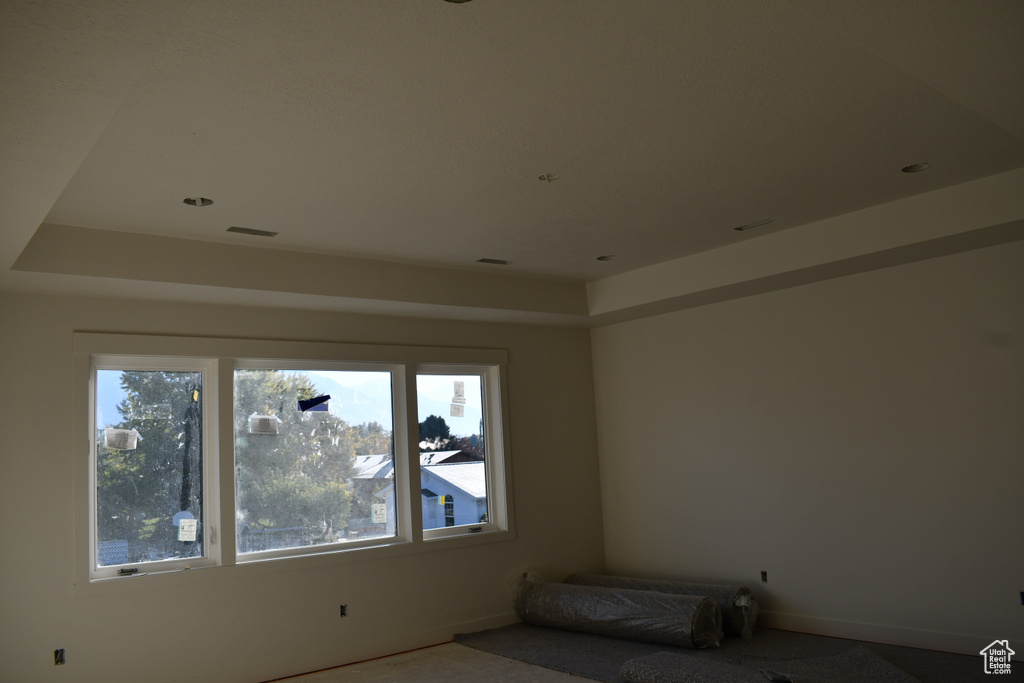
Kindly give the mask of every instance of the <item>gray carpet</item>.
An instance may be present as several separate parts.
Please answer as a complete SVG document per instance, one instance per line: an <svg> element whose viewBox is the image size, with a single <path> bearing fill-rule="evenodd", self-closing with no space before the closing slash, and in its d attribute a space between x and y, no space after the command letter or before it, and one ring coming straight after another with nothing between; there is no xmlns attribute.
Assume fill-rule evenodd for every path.
<svg viewBox="0 0 1024 683"><path fill-rule="evenodd" d="M668 652L661 652L656 654L628 660L620 670L621 679L627 683L765 683L768 679L760 671L734 664L707 659L689 658L684 655Z"/></svg>
<svg viewBox="0 0 1024 683"><path fill-rule="evenodd" d="M706 659L698 659L671 652L663 652L626 661L620 671L621 679L627 683L763 683L770 681L789 683L916 683L915 679L880 657L858 645L843 654L821 657L790 660L767 659L762 657L744 658L742 666Z"/></svg>
<svg viewBox="0 0 1024 683"><path fill-rule="evenodd" d="M966 681L991 681L993 677L983 674L981 658L909 648L759 628L752 639L725 638L721 647L713 650L688 650L529 625L520 623L493 630L455 636L456 643L541 666L608 683L621 683L620 670L627 661L668 652L698 665L708 663L756 670L757 665L768 669L774 663L851 655L851 651L860 647L867 653L882 659L898 671L923 683L960 683ZM1010 676L1001 676L1000 680L1024 680L1024 661Z"/></svg>

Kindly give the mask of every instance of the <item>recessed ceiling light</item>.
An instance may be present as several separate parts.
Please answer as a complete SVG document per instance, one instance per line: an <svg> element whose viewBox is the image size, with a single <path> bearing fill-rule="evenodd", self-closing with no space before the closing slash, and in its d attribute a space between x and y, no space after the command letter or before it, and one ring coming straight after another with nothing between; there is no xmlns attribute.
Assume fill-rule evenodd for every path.
<svg viewBox="0 0 1024 683"><path fill-rule="evenodd" d="M904 173L915 173L920 172L926 170L930 168L930 163L916 163L904 167L900 170Z"/></svg>
<svg viewBox="0 0 1024 683"><path fill-rule="evenodd" d="M182 201L186 204L191 206L202 207L212 205L213 200L203 197L187 197Z"/></svg>
<svg viewBox="0 0 1024 683"><path fill-rule="evenodd" d="M559 178L558 174L551 173L547 173L539 176L539 180L544 181L549 183L553 182Z"/></svg>
<svg viewBox="0 0 1024 683"><path fill-rule="evenodd" d="M611 261L615 259L615 255L603 255L598 257L597 256L596 260L604 262Z"/></svg>
<svg viewBox="0 0 1024 683"><path fill-rule="evenodd" d="M772 223L775 219L768 218L755 222L744 225L734 228L735 230L740 231L744 231Z"/></svg>
<svg viewBox="0 0 1024 683"><path fill-rule="evenodd" d="M276 236L280 233L274 231L258 230L259 229L248 228L237 226L232 226L227 229L227 232L231 232L255 236L268 237Z"/></svg>
<svg viewBox="0 0 1024 683"><path fill-rule="evenodd" d="M507 260L486 258L481 258L476 262L480 263L496 265L509 265L513 262Z"/></svg>

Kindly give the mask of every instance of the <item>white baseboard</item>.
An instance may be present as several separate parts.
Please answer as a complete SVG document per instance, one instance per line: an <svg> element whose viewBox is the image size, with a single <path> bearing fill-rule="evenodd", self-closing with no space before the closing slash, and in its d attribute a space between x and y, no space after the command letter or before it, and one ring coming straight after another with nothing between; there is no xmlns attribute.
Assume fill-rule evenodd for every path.
<svg viewBox="0 0 1024 683"><path fill-rule="evenodd" d="M758 624L769 628L888 644L969 655L979 655L980 650L996 639L1022 640L1021 635L1007 634L966 634L908 628L875 623L844 620L788 613L764 611L759 615Z"/></svg>

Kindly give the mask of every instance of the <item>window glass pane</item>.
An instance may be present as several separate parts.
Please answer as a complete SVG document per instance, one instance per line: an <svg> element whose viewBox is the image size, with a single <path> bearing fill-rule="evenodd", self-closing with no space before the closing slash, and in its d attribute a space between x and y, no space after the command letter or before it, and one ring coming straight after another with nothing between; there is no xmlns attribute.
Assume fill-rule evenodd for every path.
<svg viewBox="0 0 1024 683"><path fill-rule="evenodd" d="M166 371L97 369L96 380L96 560L99 567L203 556L203 468L202 373L198 371Z"/></svg>
<svg viewBox="0 0 1024 683"><path fill-rule="evenodd" d="M339 371L264 369L240 369L235 372L234 420L236 471L236 511L238 554L340 543L395 535L394 462L391 373L386 371Z"/></svg>
<svg viewBox="0 0 1024 683"><path fill-rule="evenodd" d="M421 494L423 529L430 529L487 523L486 441L483 414L483 384L481 375L417 374L421 479Z"/></svg>

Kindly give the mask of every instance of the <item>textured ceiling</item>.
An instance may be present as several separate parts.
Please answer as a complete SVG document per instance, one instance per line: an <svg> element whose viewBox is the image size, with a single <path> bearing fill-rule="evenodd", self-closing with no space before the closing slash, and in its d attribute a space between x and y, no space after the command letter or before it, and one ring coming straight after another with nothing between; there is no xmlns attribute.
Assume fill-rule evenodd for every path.
<svg viewBox="0 0 1024 683"><path fill-rule="evenodd" d="M137 2L43 3L3 2L3 95L4 184L4 257L9 265L42 223L434 266L588 282L1024 166L1024 3L1000 0L825 1L483 0L460 4L431 0L375 2ZM269 240L224 232L232 225L281 233ZM184 196L209 196L215 203L201 210L182 204ZM904 175L901 166L929 161L930 171ZM775 223L742 233L732 228L767 218ZM484 257L512 261L508 267L478 265Z"/></svg>

